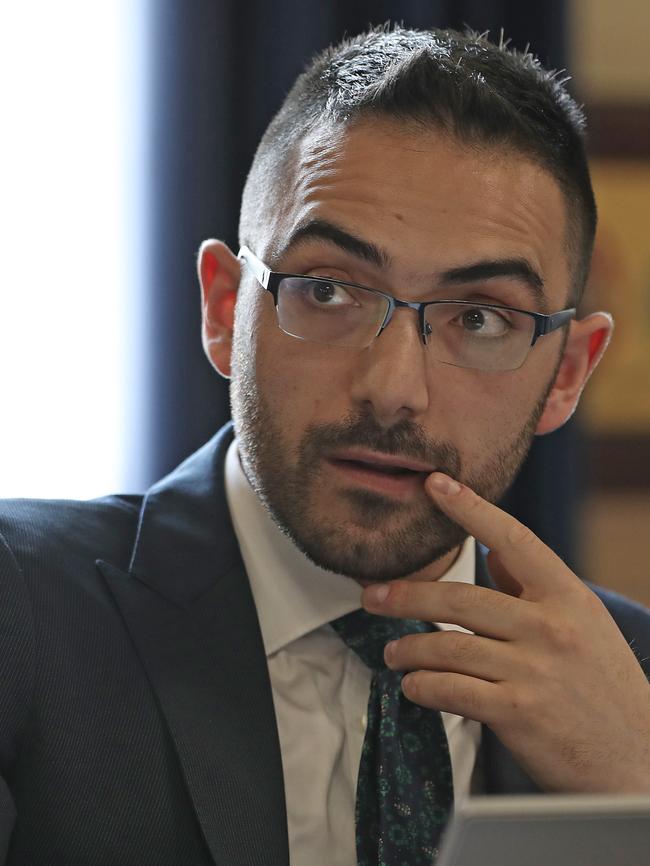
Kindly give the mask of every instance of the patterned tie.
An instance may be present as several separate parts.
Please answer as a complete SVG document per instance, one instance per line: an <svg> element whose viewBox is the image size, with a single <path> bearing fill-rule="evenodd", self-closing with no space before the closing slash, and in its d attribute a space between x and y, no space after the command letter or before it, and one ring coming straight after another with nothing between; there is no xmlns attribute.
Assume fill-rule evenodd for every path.
<svg viewBox="0 0 650 866"><path fill-rule="evenodd" d="M411 633L434 631L434 625L414 620L400 620L372 615L362 609L333 621L331 625L345 642L373 672L368 707L368 720L360 763L356 799L356 842L358 866L431 866L437 857L440 838L453 806L453 784L448 744L440 712L424 709L405 698L400 687L402 674L386 668L382 653L387 642Z"/></svg>

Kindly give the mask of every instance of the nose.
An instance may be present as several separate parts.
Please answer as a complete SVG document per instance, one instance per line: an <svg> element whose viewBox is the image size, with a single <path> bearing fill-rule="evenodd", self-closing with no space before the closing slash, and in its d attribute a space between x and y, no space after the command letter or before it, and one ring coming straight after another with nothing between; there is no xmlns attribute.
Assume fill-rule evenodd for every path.
<svg viewBox="0 0 650 866"><path fill-rule="evenodd" d="M371 409L379 422L388 427L401 420L417 417L429 407L429 367L426 356L427 349L420 337L416 311L408 309L396 310L390 322L370 346L360 352L358 363L354 366L351 393L352 399L357 407L364 410Z"/></svg>

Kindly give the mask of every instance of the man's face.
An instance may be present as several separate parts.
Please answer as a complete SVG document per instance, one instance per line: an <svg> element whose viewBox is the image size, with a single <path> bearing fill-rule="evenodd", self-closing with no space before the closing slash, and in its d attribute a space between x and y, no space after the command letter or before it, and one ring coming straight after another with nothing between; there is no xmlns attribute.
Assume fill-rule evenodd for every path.
<svg viewBox="0 0 650 866"><path fill-rule="evenodd" d="M510 483L526 453L560 358L562 335L557 332L540 340L519 370L488 372L438 363L419 337L416 312L400 308L384 332L367 348L339 348L297 339L280 331L271 295L263 291L244 267L234 335L231 389L234 419L244 471L278 523L317 564L365 582L409 575L437 578L463 538L463 532L437 511L423 489L427 473L438 468L464 481L489 500L498 499ZM326 276L375 288L409 301L440 299L478 300L543 312L564 308L570 283L566 249L566 212L561 192L553 177L519 154L463 148L438 132L407 132L385 122L310 137L301 146L296 169L276 214L268 214L269 234L254 251L277 271ZM483 262L525 261L543 281L544 303L524 277L450 278L450 273ZM384 261L372 261L348 244L307 232L294 244L290 239L311 222L327 223L380 250ZM417 461L427 472L399 471L394 458Z"/></svg>

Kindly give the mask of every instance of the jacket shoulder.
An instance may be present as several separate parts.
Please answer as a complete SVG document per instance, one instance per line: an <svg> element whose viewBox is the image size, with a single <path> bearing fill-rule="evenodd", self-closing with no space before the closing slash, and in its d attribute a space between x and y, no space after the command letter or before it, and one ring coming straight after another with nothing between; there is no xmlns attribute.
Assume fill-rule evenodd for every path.
<svg viewBox="0 0 650 866"><path fill-rule="evenodd" d="M46 500L0 500L0 774L15 760L34 695L39 658L47 654L43 647L42 634L55 632L63 639L61 622L71 622L68 613L63 620L61 610L74 606L78 610L88 610L87 603L79 604L80 597L101 601L103 593L96 577L95 560L103 556L127 564L137 525L140 497L109 497L104 499L85 502Z"/></svg>
<svg viewBox="0 0 650 866"><path fill-rule="evenodd" d="M142 496L111 496L89 501L20 499L0 500L0 537L24 572L41 568L50 569L54 564L63 560L70 565L77 559L105 558L118 564L127 565L135 537Z"/></svg>

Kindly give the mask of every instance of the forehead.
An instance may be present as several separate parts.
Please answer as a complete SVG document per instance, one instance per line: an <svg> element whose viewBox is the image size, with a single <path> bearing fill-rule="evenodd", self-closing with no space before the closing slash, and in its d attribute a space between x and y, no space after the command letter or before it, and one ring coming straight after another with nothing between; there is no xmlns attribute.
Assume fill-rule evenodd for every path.
<svg viewBox="0 0 650 866"><path fill-rule="evenodd" d="M568 292L569 278L566 205L559 185L547 171L521 154L502 148L471 148L436 130L401 129L387 121L372 121L349 127L329 126L313 132L297 145L296 154L272 221L266 251L276 269L289 265L295 257L293 248L287 251L287 244L300 228L314 220L327 220L387 251L395 278L417 280L435 272L465 266L472 260L523 258L542 274L551 302L562 301ZM323 241L309 241L299 244L303 252Z"/></svg>

